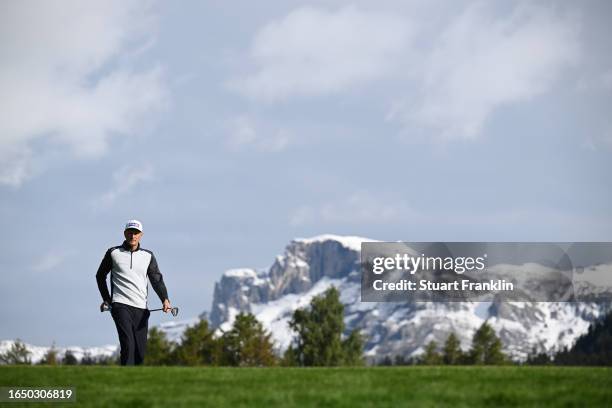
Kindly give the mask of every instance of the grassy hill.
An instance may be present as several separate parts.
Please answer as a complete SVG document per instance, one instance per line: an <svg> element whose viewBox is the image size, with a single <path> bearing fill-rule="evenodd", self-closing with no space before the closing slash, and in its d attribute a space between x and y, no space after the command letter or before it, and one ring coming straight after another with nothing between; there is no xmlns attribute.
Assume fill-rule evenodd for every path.
<svg viewBox="0 0 612 408"><path fill-rule="evenodd" d="M56 367L34 366L0 366L0 386L75 386L77 394L77 403L47 403L43 406L132 407L179 407L196 406L225 407L311 407L448 406L459 407L496 406L612 406L612 368L582 367L519 367L515 366L493 367L433 367L429 366L342 368L231 368L66 366ZM9 403L10 407L38 405L31 403Z"/></svg>

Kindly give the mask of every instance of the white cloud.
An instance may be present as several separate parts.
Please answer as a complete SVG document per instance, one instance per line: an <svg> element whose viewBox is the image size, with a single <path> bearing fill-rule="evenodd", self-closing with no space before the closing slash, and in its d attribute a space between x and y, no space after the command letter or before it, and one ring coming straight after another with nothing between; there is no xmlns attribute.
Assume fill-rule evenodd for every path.
<svg viewBox="0 0 612 408"><path fill-rule="evenodd" d="M138 184L152 180L154 172L153 167L149 164L145 164L140 166L125 166L114 172L112 187L98 199L94 203L94 209L103 208L111 206L119 199L127 194L135 188Z"/></svg>
<svg viewBox="0 0 612 408"><path fill-rule="evenodd" d="M292 141L292 138L289 131L279 127L275 127L247 115L242 115L231 120L228 125L229 136L227 140L227 146L233 150L249 150L254 149L261 152L277 153L283 151L288 148Z"/></svg>
<svg viewBox="0 0 612 408"><path fill-rule="evenodd" d="M480 134L486 121L495 109L506 104L528 100L547 91L567 67L578 62L579 51L577 23L559 14L555 10L521 3L509 14L497 15L489 4L479 2L470 6L449 25L436 40L433 49L424 60L421 92L411 106L400 114L405 123L435 130L434 134L443 138L474 138Z"/></svg>
<svg viewBox="0 0 612 408"><path fill-rule="evenodd" d="M116 133L128 135L140 126L144 116L162 107L164 91L161 81L162 71L158 65L145 70L135 70L133 61L142 50L142 44L150 44L153 38L154 28L148 3L125 1L92 2L66 1L60 5L50 2L19 1L5 4L0 15L0 50L4 58L0 70L0 88L5 96L0 101L0 111L4 114L0 125L0 148L3 152L0 168L0 183L19 186L33 174L32 168L39 158L34 143L42 139L46 142L68 147L72 154L82 157L99 156L107 150L109 138Z"/></svg>
<svg viewBox="0 0 612 408"><path fill-rule="evenodd" d="M383 102L391 106L387 119L401 123L406 133L431 135L438 140L476 138L480 135L487 121L496 110L504 105L527 101L550 90L568 68L579 62L580 53L578 16L563 10L561 5L547 5L524 2L510 2L502 6L488 2L471 2L464 6L457 4L458 12L445 12L434 2L399 8L399 13L370 12L356 7L348 7L333 11L311 7L302 7L260 29L254 38L250 51L251 72L231 82L232 86L246 96L258 101L281 102L293 98L322 96L351 90L370 82L385 83L385 90L393 83L395 90L383 93Z"/></svg>
<svg viewBox="0 0 612 408"><path fill-rule="evenodd" d="M278 101L293 96L304 96L328 94L347 89L353 85L383 77L394 69L394 63L403 51L410 36L410 29L407 23L395 15L363 11L353 7L346 7L335 12L308 7L302 7L290 13L281 20L270 23L257 32L251 50L251 59L257 68L256 72L244 78L232 81L231 85L247 96L264 101Z"/></svg>

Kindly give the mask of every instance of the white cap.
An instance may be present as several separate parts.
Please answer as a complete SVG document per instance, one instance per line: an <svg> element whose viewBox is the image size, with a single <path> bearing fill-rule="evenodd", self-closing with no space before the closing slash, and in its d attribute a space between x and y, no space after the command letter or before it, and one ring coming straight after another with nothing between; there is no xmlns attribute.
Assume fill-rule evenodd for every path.
<svg viewBox="0 0 612 408"><path fill-rule="evenodd" d="M141 222L137 220L133 219L127 222L125 226L125 230L130 229L135 229L141 232L143 231L143 227Z"/></svg>

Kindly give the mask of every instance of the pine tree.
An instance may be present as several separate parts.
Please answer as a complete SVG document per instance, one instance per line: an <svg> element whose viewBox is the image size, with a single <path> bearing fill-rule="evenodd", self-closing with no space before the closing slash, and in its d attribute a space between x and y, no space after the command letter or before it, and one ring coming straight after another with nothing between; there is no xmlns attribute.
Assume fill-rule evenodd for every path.
<svg viewBox="0 0 612 408"><path fill-rule="evenodd" d="M182 365L187 365L191 366L200 365L211 365L216 363L217 348L218 346L217 341L215 340L206 320L201 319L196 325L187 328L182 335L181 343L176 349L171 358L172 361Z"/></svg>
<svg viewBox="0 0 612 408"><path fill-rule="evenodd" d="M437 343L432 339L426 346L423 354L421 358L421 363L425 365L438 365L442 363L442 358L438 352L438 347Z"/></svg>
<svg viewBox="0 0 612 408"><path fill-rule="evenodd" d="M296 350L299 364L305 366L334 366L341 365L343 361L343 354L341 336L344 328L343 317L343 306L339 300L339 293L336 288L332 287L323 294L313 298L310 305L310 310L304 309L296 310L290 323L290 327L298 333L298 337Z"/></svg>
<svg viewBox="0 0 612 408"><path fill-rule="evenodd" d="M485 321L476 331L473 337L472 344L472 348L470 351L470 362L473 364L485 364L489 365L494 364L504 364L507 359L502 350L502 345L501 341L491 326Z"/></svg>
<svg viewBox="0 0 612 408"><path fill-rule="evenodd" d="M460 343L457 337L454 332L451 332L446 341L444 345L443 352L443 360L444 364L453 365L459 364L462 359L462 351L460 347Z"/></svg>
<svg viewBox="0 0 612 408"><path fill-rule="evenodd" d="M119 365L120 363L120 357L117 353L117 355L104 356L100 356L94 359L95 360L95 364L107 366L110 365Z"/></svg>
<svg viewBox="0 0 612 408"><path fill-rule="evenodd" d="M86 351L81 359L80 364L83 365L94 365L97 363L96 359L92 356L90 352Z"/></svg>
<svg viewBox="0 0 612 408"><path fill-rule="evenodd" d="M565 349L560 351L555 355L554 360L555 364L564 365L604 365L608 366L612 365L612 310L602 318L592 323L587 332L579 337L571 349Z"/></svg>
<svg viewBox="0 0 612 408"><path fill-rule="evenodd" d="M507 363L507 358L503 352L503 347L500 338L496 336L490 345L487 351L487 355L485 360L485 364L498 365Z"/></svg>
<svg viewBox="0 0 612 408"><path fill-rule="evenodd" d="M295 311L289 325L297 333L296 344L291 350L290 357L295 359L298 366L336 366L344 364L363 364L362 358L363 340L356 330L343 341L342 336L344 329L343 313L345 308L340 301L338 290L333 286L322 294L313 298L308 309L299 309Z"/></svg>
<svg viewBox="0 0 612 408"><path fill-rule="evenodd" d="M221 339L222 359L222 364L237 366L270 366L276 364L276 357L274 353L274 345L271 339L272 335L265 330L260 322L250 313L241 313L236 316L232 329L224 334Z"/></svg>
<svg viewBox="0 0 612 408"><path fill-rule="evenodd" d="M542 351L538 352L538 348L534 345L531 351L528 355L525 363L529 365L547 365L551 364L551 358L547 353Z"/></svg>
<svg viewBox="0 0 612 408"><path fill-rule="evenodd" d="M343 364L350 366L359 366L364 365L363 350L363 344L364 342L363 337L359 331L360 330L354 329L350 334L342 343L342 347L344 356Z"/></svg>
<svg viewBox="0 0 612 408"><path fill-rule="evenodd" d="M147 350L144 361L144 365L168 365L172 363L172 354L173 348L171 342L167 340L165 333L154 326L153 328L149 329L147 345Z"/></svg>
<svg viewBox="0 0 612 408"><path fill-rule="evenodd" d="M281 366L288 367L294 366L298 366L299 364L297 352L293 345L288 345L290 346L286 349L280 362Z"/></svg>
<svg viewBox="0 0 612 408"><path fill-rule="evenodd" d="M70 350L70 349L66 351L62 360L62 364L65 365L77 365L78 361L72 350Z"/></svg>

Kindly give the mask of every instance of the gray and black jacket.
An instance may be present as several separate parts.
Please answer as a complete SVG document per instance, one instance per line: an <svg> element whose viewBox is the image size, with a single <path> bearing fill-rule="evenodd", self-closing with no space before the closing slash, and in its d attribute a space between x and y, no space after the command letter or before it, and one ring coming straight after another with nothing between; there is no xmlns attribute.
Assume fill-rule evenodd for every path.
<svg viewBox="0 0 612 408"><path fill-rule="evenodd" d="M96 278L99 290L103 300L109 303L116 302L122 303L143 309L147 308L147 298L148 292L147 277L162 302L168 297L166 288L156 260L152 252L139 246L135 251L131 251L130 246L125 242L121 245L108 249L97 271ZM109 293L106 281L106 275L111 272L111 293Z"/></svg>

